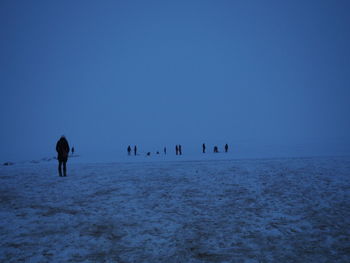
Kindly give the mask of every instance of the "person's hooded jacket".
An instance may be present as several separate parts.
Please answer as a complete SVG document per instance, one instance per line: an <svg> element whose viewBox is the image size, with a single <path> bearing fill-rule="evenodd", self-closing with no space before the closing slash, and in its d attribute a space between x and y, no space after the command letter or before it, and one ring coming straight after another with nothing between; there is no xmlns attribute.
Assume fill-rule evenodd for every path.
<svg viewBox="0 0 350 263"><path fill-rule="evenodd" d="M58 154L57 159L60 161L65 161L65 163L68 159L68 154L70 150L69 145L67 140L63 135L59 140L56 145L56 150Z"/></svg>

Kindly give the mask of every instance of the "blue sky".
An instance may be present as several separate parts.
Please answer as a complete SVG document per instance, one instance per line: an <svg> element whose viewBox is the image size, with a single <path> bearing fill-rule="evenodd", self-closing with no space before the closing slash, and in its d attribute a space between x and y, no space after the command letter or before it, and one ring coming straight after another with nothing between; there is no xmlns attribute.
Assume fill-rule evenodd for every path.
<svg viewBox="0 0 350 263"><path fill-rule="evenodd" d="M253 157L349 154L350 138L350 50L350 3L346 1L306 1L0 1L0 54L1 106L0 161L36 158L53 155L56 141L63 133L78 151L88 154L101 152L124 153L128 144L137 144L145 151L180 143L193 150L204 142L210 145L227 143Z"/></svg>

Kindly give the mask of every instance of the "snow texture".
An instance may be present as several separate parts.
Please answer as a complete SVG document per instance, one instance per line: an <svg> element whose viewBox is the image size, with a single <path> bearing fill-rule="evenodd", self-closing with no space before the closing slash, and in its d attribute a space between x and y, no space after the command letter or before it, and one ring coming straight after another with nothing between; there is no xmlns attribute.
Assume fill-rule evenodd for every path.
<svg viewBox="0 0 350 263"><path fill-rule="evenodd" d="M162 162L112 163L98 164L68 163L68 177L58 177L56 163L14 165L0 168L0 230L0 262L216 262L350 262L350 159L346 157L328 158L307 158L281 159Z"/></svg>

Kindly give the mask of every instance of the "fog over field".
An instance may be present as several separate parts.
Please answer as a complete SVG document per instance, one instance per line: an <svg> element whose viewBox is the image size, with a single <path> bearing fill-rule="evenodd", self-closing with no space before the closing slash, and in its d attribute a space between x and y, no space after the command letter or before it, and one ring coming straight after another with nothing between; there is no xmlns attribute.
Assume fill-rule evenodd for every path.
<svg viewBox="0 0 350 263"><path fill-rule="evenodd" d="M91 1L34 1L13 1L5 0L0 2L0 85L1 89L0 104L0 162L35 159L51 156L59 137L64 134L81 154L95 156L124 153L129 144L138 145L145 151L154 151L166 145L170 147L181 144L195 152L200 151L200 144L221 145L228 143L236 148L240 157L325 156L350 154L350 103L350 64L349 1L245 1L105 1L98 3Z"/></svg>
<svg viewBox="0 0 350 263"><path fill-rule="evenodd" d="M1 0L0 8L0 262L281 262L350 262L349 234L350 117L350 0L242 1L182 0L176 1L99 1L26 1ZM175 147L180 145L182 154L176 155ZM206 144L206 153L202 153L202 143ZM137 155L132 151L137 145Z"/></svg>

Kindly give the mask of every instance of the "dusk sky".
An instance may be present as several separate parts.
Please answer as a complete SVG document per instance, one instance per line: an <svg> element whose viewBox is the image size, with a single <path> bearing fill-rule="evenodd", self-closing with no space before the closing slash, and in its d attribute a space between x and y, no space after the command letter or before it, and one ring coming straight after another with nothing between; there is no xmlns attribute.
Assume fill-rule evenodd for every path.
<svg viewBox="0 0 350 263"><path fill-rule="evenodd" d="M182 143L185 149L195 151L204 142L210 145L229 143L238 156L260 157L334 155L350 154L350 0L308 1L136 1L13 1L1 0L0 5L0 75L1 97L0 162L26 160L55 155L55 143L63 133L80 154L125 154L126 146L137 144L141 151L161 149L165 145L172 149L175 144Z"/></svg>

